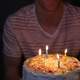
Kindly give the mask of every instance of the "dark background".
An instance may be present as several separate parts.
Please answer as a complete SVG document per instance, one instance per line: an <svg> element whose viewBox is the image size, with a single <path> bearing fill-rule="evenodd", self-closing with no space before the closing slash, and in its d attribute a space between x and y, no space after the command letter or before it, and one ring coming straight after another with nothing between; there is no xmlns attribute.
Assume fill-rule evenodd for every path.
<svg viewBox="0 0 80 80"><path fill-rule="evenodd" d="M28 5L34 2L34 0L0 0L0 80L3 80L4 78L3 74L4 76L4 71L3 60L2 47L3 44L2 43L2 36L3 30L3 26L5 22L5 21L9 15L15 12L20 8L26 5ZM80 6L80 0L69 0L67 1L76 6Z"/></svg>
<svg viewBox="0 0 80 80"><path fill-rule="evenodd" d="M3 27L6 20L9 15L15 12L20 8L26 5L28 5L34 2L34 0L0 0L0 80L4 80L4 70L3 57L4 57L2 51L2 46L3 48L2 44L3 46L2 39Z"/></svg>

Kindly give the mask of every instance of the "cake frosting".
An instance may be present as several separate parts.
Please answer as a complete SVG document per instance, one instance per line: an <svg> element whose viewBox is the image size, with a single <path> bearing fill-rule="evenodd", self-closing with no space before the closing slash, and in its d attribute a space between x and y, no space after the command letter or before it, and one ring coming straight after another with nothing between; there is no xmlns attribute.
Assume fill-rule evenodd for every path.
<svg viewBox="0 0 80 80"><path fill-rule="evenodd" d="M58 60L56 56L57 55L48 55L47 59L45 56L46 55L41 55L43 56L36 56L32 58L27 61L26 66L28 66L32 71L44 73L47 74L45 73L50 74L48 73L52 74L56 74L54 75L59 74L63 74L74 70L80 68L80 63L76 58L67 56L66 57L62 55L60 55L60 68L58 68Z"/></svg>
<svg viewBox="0 0 80 80"><path fill-rule="evenodd" d="M47 59L44 54L42 55L38 56L40 55L38 55L34 57L27 59L24 63L24 65L25 69L23 73L23 78L25 74L26 78L29 77L28 72L29 73L32 74L30 76L31 76L37 74L35 79L33 79L34 77L30 79L30 78L29 79L25 79L25 77L23 80L54 80L56 79L50 79L51 78L53 78L49 76L57 76L57 79L59 75L60 78L56 80L64 80L63 78L66 78L63 76L68 75L70 76L69 73L74 75L75 74L75 76L74 77L73 79L71 76L72 79L70 79L71 80L77 80L75 79L74 79L75 77L76 76L77 76L77 78L80 76L78 75L78 77L76 74L78 73L75 72L79 72L80 68L80 63L76 58L68 56L60 55L60 60L59 58L60 62L59 64L60 66L59 68L58 64L58 60L55 53L53 56L53 54L49 54L47 57ZM42 75L48 75L45 77L48 77L45 79L41 77L40 79L40 76L44 76ZM69 79L69 77L68 79L66 80L70 80ZM24 72L27 72L27 75L26 73ZM49 79L46 79L48 78L49 78Z"/></svg>

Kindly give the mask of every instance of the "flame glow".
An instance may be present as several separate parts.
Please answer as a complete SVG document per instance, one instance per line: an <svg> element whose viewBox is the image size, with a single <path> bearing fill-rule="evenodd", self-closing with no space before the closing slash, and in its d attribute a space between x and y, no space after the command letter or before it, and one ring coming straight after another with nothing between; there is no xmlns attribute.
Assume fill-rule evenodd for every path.
<svg viewBox="0 0 80 80"><path fill-rule="evenodd" d="M59 54L57 54L57 59L59 59Z"/></svg>
<svg viewBox="0 0 80 80"><path fill-rule="evenodd" d="M46 45L46 50L48 50L48 45Z"/></svg>
<svg viewBox="0 0 80 80"><path fill-rule="evenodd" d="M39 53L40 56L42 52L40 47L38 54Z"/></svg>
<svg viewBox="0 0 80 80"><path fill-rule="evenodd" d="M65 57L67 53L67 49L65 49Z"/></svg>

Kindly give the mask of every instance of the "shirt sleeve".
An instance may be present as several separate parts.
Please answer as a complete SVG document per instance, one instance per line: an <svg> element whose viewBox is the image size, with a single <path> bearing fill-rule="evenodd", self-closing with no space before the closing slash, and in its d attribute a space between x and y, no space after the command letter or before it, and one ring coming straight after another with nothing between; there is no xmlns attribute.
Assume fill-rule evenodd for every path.
<svg viewBox="0 0 80 80"><path fill-rule="evenodd" d="M21 57L21 51L18 40L17 40L15 32L12 26L14 25L11 25L11 22L9 18L6 20L6 22L4 26L3 37L3 51L4 55L14 57Z"/></svg>

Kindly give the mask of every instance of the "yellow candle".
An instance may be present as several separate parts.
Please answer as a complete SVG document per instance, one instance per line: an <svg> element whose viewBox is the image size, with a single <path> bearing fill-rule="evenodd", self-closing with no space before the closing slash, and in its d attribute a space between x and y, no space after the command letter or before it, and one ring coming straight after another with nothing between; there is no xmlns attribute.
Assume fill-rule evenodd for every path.
<svg viewBox="0 0 80 80"><path fill-rule="evenodd" d="M58 64L58 68L60 68L60 61L59 54L57 54Z"/></svg>

